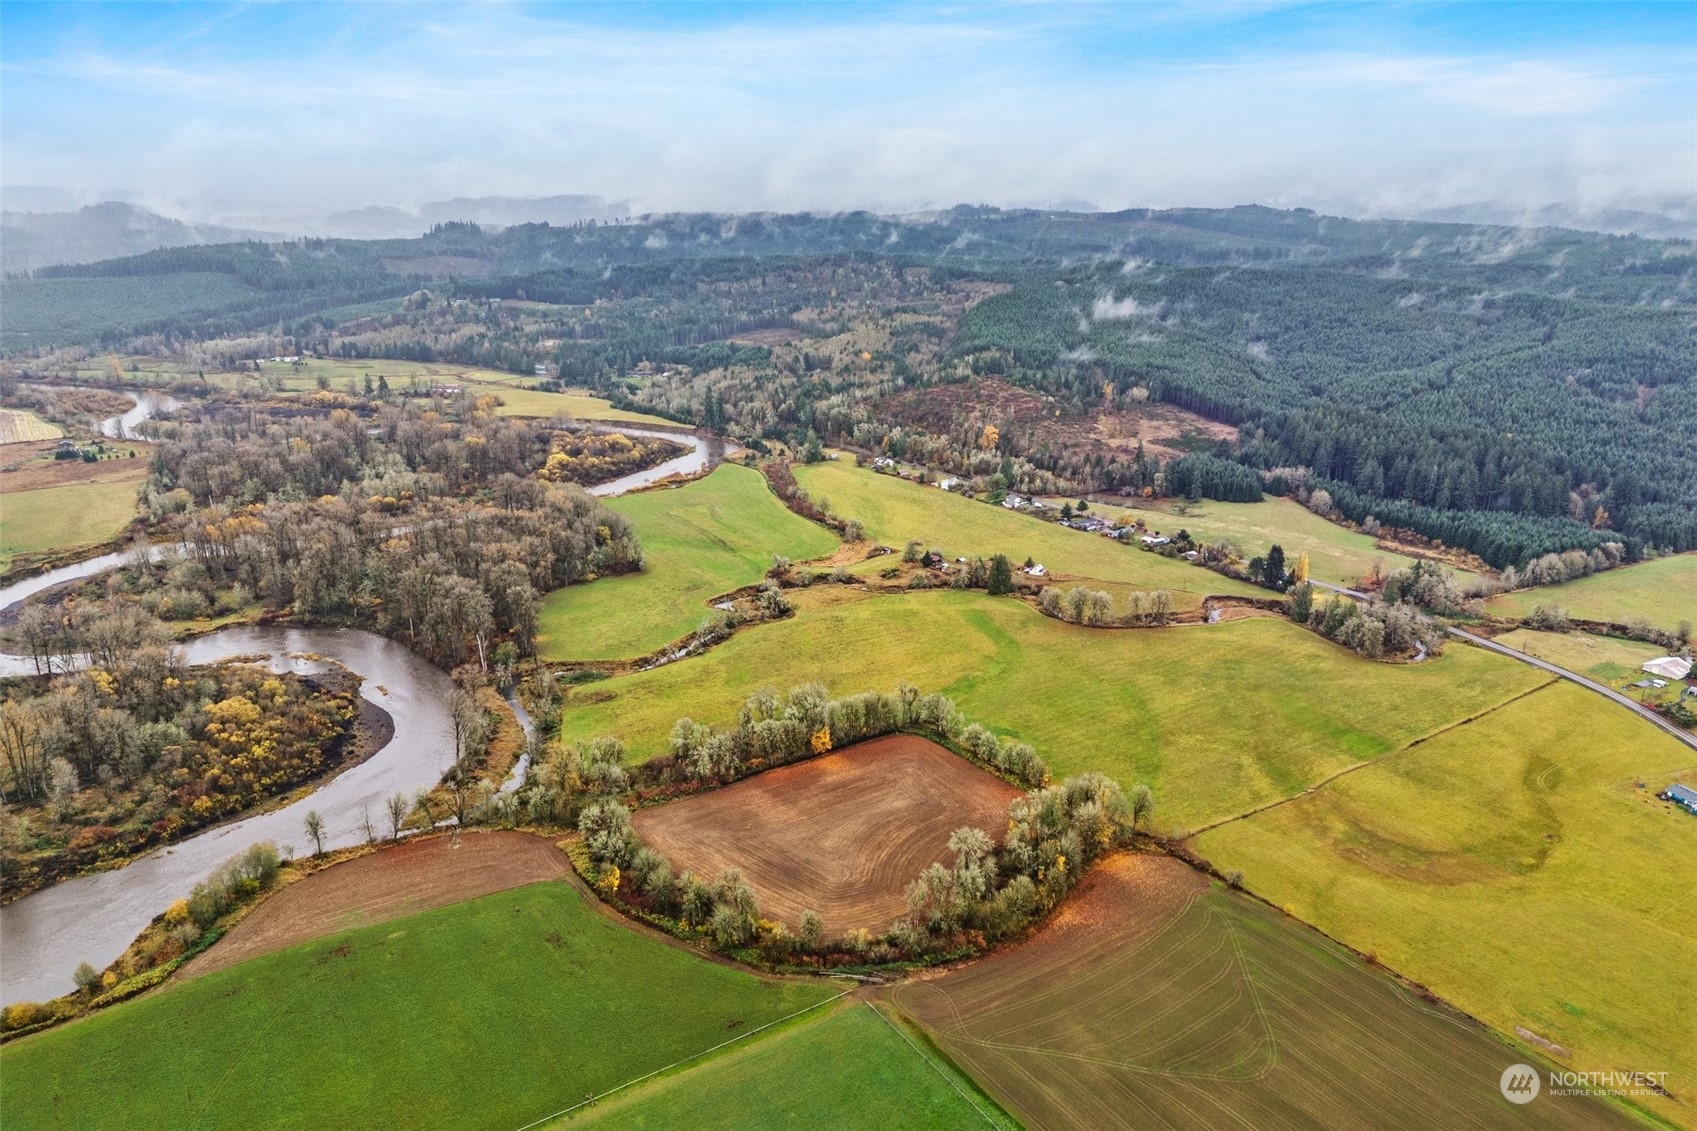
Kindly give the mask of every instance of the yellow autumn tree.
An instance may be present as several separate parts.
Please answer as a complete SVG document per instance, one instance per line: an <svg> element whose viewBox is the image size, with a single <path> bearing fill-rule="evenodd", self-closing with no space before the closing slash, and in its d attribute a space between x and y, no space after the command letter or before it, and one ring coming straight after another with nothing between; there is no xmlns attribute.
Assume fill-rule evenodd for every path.
<svg viewBox="0 0 1697 1131"><path fill-rule="evenodd" d="M1596 509L1591 522L1592 528L1598 530L1609 528L1612 521L1610 514L1600 503Z"/></svg>
<svg viewBox="0 0 1697 1131"><path fill-rule="evenodd" d="M986 450L992 450L996 448L999 442L999 429L993 424L987 424L984 428L979 439L979 448Z"/></svg>
<svg viewBox="0 0 1697 1131"><path fill-rule="evenodd" d="M1294 584L1300 584L1306 582L1309 577L1310 564L1308 555L1305 551L1299 555L1296 561L1293 572Z"/></svg>
<svg viewBox="0 0 1697 1131"><path fill-rule="evenodd" d="M828 752L832 749L832 737L828 725L813 733L810 739L811 749L816 754L822 754Z"/></svg>

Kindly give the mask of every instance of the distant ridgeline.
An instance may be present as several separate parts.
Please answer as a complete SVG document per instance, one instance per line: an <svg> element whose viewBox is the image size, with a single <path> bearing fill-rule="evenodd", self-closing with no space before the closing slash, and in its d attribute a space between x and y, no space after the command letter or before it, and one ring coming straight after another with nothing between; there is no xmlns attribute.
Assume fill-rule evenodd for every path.
<svg viewBox="0 0 1697 1131"><path fill-rule="evenodd" d="M1160 401L1239 427L1242 439L1213 453L1255 471L1306 467L1345 516L1413 530L1506 566L1546 552L1620 539L1634 558L1652 548L1697 549L1697 244L1560 230L1341 219L1306 212L1245 208L1090 214L960 208L921 217L672 215L613 225L522 225L495 232L449 223L416 240L313 240L183 247L6 280L0 345L16 357L63 343L110 347L150 336L154 349L280 325L309 352L487 365L524 373L544 363L563 381L735 431L737 402L782 386L781 403L758 424L766 438L849 437L857 419L846 407L898 389L986 373L1050 397L1072 414ZM832 359L801 353L791 373L778 374L768 347L722 340L768 328L844 334L853 296L896 326L887 350L865 353L871 376L832 374ZM411 296L424 289L432 302L515 300L559 311L516 330L428 336L407 320ZM641 362L744 374L698 402L667 403L632 375ZM1254 481L1197 459L1178 470L1188 490L1252 497ZM1042 462L1006 429L1001 452ZM1093 483L1066 469L1081 488L1122 486L1105 470Z"/></svg>

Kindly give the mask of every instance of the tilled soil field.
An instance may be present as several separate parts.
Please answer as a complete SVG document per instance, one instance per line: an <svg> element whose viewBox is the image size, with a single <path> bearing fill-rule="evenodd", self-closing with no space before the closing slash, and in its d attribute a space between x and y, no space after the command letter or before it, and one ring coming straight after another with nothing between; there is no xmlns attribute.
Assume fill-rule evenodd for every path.
<svg viewBox="0 0 1697 1131"><path fill-rule="evenodd" d="M193 977L233 965L250 958L349 929L370 925L536 882L558 878L570 871L569 859L551 841L519 832L466 832L456 838L441 836L410 840L317 872L273 895L238 924L228 935L184 967L182 977Z"/></svg>
<svg viewBox="0 0 1697 1131"><path fill-rule="evenodd" d="M890 991L890 1001L929 1028L938 1044L987 1091L1031 1128L1323 1127L1456 1129L1630 1127L1626 1115L1588 1098L1550 1096L1523 1107L1507 1104L1498 1088L1503 1070L1517 1060L1537 1064L1462 1015L1418 994L1322 936L1256 901L1225 891L1172 858L1120 854L1098 864L1052 920L1030 940L948 971L917 978Z"/></svg>
<svg viewBox="0 0 1697 1131"><path fill-rule="evenodd" d="M640 811L633 818L638 835L683 870L710 881L727 868L740 868L758 896L762 915L796 927L804 909L819 913L830 935L864 928L880 933L904 910L904 888L929 864L948 858L948 835L961 826L974 825L999 838L1006 824L1006 805L1021 792L926 739L897 735L858 744L824 756L773 770L701 796Z"/></svg>

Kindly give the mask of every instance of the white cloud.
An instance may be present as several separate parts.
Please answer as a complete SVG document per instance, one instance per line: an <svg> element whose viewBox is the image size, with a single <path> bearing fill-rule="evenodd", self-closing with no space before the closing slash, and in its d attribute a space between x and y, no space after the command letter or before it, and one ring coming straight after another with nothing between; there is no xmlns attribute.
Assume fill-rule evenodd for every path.
<svg viewBox="0 0 1697 1131"><path fill-rule="evenodd" d="M1265 203L1384 214L1484 200L1602 206L1629 196L1688 192L1697 179L1689 58L1667 51L1575 56L1240 48L1226 53L1134 58L1120 65L1091 56L1092 25L1105 10L1049 7L898 12L876 18L767 9L739 22L691 29L538 18L508 7L435 9L411 27L383 6L358 10L312 49L259 60L227 57L214 26L170 50L121 52L81 43L66 52L4 66L5 171L8 182L134 188L144 199L201 216L234 199L329 208L491 194L599 193L653 209L910 209L964 202L1022 203L1084 198L1112 207ZM1174 22L1229 24L1256 6L1216 4L1181 8L1111 7L1106 17L1154 28Z"/></svg>

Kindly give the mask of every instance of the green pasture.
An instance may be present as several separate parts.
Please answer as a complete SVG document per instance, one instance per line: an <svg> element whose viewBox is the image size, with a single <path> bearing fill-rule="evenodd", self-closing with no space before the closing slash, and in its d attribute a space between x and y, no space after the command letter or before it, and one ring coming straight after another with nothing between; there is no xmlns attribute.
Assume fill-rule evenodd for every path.
<svg viewBox="0 0 1697 1131"><path fill-rule="evenodd" d="M9 1129L181 1127L519 1127L826 999L841 991L824 983L764 980L646 936L590 905L589 897L563 881L522 888L316 941L180 984L0 1049L0 1121Z"/></svg>
<svg viewBox="0 0 1697 1131"><path fill-rule="evenodd" d="M1522 590L1492 598L1487 610L1505 616L1527 616L1538 605L1556 605L1565 610L1570 617L1624 623L1639 617L1662 629L1675 629L1680 623L1697 624L1697 553L1684 553L1622 567L1563 584Z"/></svg>
<svg viewBox="0 0 1697 1131"><path fill-rule="evenodd" d="M1311 578L1352 586L1380 560L1386 570L1413 566L1415 559L1377 549L1374 538L1327 521L1292 500L1270 496L1258 504L1204 500L1187 505L1188 514L1177 514L1154 508L1092 504L1090 512L1110 517L1144 521L1149 529L1169 535L1183 528L1199 541L1232 543L1246 559L1265 554L1275 542L1283 547L1291 563L1300 552L1309 554ZM1067 500L1055 499L1056 506Z"/></svg>
<svg viewBox="0 0 1697 1131"><path fill-rule="evenodd" d="M1666 650L1651 644L1574 631L1562 633L1523 629L1516 630L1493 637L1495 642L1612 686L1645 703L1677 700L1685 685L1671 680L1665 689L1635 688L1630 685L1649 678L1640 668L1644 662L1666 655Z"/></svg>
<svg viewBox="0 0 1697 1131"><path fill-rule="evenodd" d="M612 659L643 655L693 632L711 612L709 598L759 581L777 553L799 560L829 555L840 543L829 531L791 512L772 494L759 472L732 464L723 464L706 477L678 487L646 491L609 500L608 505L634 522L644 549L645 569L638 574L604 578L553 592L543 600L539 652L546 659Z"/></svg>
<svg viewBox="0 0 1697 1131"><path fill-rule="evenodd" d="M1165 558L1094 534L1064 528L1027 515L928 486L855 467L845 460L796 467L796 479L815 501L826 500L833 515L861 520L869 537L898 549L913 538L952 557L1004 553L1017 565L1030 557L1058 576L1126 583L1146 590L1164 588L1172 592L1178 607L1192 607L1206 594L1265 596L1269 593L1202 569L1182 560Z"/></svg>
<svg viewBox="0 0 1697 1131"><path fill-rule="evenodd" d="M1086 629L1045 618L1023 601L948 590L881 595L825 586L795 593L797 616L751 628L690 661L574 688L562 720L567 738L618 734L639 758L662 752L674 721L682 715L724 726L733 722L744 698L758 688L821 680L835 693L891 688L902 681L951 695L969 718L1034 744L1058 776L1094 769L1156 789L1161 826L1188 828L1299 792L1334 771L1381 755L1540 685L1552 677L1512 660L1461 646L1418 666L1369 662L1277 617L1158 629Z"/></svg>
<svg viewBox="0 0 1697 1131"><path fill-rule="evenodd" d="M1697 753L1620 707L1563 681L1284 805L1199 836L1196 848L1222 869L1241 869L1246 887L1432 990L1506 1034L1519 1025L1570 1050L1574 1069L1667 1071L1666 1088L1680 1099L1650 1104L1677 1124L1697 1124L1697 986L1689 976L1696 943L1697 819L1653 796L1676 777L1692 783Z"/></svg>
<svg viewBox="0 0 1697 1131"><path fill-rule="evenodd" d="M113 483L87 483L0 494L0 570L7 568L15 554L64 550L103 543L119 535L135 515L139 483L132 481Z"/></svg>
<svg viewBox="0 0 1697 1131"><path fill-rule="evenodd" d="M791 1026L727 1051L690 1068L596 1104L550 1125L551 1131L567 1127L710 1131L719 1127L729 1131L814 1127L845 1131L911 1128L1014 1128L1018 1126L968 1079L911 1032L900 1031L868 1002L855 1002L813 1014Z"/></svg>

